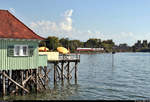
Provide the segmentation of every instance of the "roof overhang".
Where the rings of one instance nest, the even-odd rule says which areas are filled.
[[[15,38],[17,39],[13,38],[0,38],[0,40],[4,40],[15,41],[35,41],[40,42],[42,40],[36,39],[19,39]]]

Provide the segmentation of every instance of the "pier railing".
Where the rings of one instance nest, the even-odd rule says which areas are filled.
[[[59,54],[59,60],[80,60],[80,54],[64,54],[66,55],[62,54]]]

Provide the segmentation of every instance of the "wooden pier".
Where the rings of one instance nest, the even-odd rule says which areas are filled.
[[[0,93],[2,96],[11,95],[24,95],[33,92],[42,92],[47,89],[49,89],[48,83],[50,82],[50,75],[49,77],[50,68],[49,68],[46,66],[42,67],[41,67],[33,69],[19,70],[4,70],[0,71]],[[80,55],[78,54],[72,54],[68,55],[59,55],[59,59],[57,60],[48,60],[48,63],[54,64],[54,84],[56,84],[58,80],[60,80],[63,82],[66,78],[68,82],[69,81],[72,79],[73,73],[74,71],[74,79],[76,84],[77,82],[77,66],[80,61]]]
[[[71,77],[71,73],[75,68],[75,79],[77,79],[77,65],[80,60],[79,56],[78,54],[60,55],[59,56],[59,52],[39,52],[39,42],[46,39],[40,36],[35,33],[7,10],[0,10],[0,41],[0,94],[4,96],[7,95],[16,95],[20,94],[22,95],[33,92],[42,92],[42,91],[47,89],[48,88],[48,84],[50,80],[49,74],[50,70],[47,66],[48,63],[53,63],[54,65],[54,69],[55,83],[57,79],[57,77],[62,80],[66,79],[65,78],[70,80],[72,76]],[[74,63],[74,67],[70,71],[70,63]],[[61,64],[60,66],[58,65]]]
[[[80,54],[68,54],[66,55],[59,55],[59,60],[48,60],[48,63],[50,63],[54,65],[54,84],[59,80],[64,81],[66,78],[69,82],[71,80],[73,75],[72,76],[74,70],[74,79],[76,84],[77,82],[77,66],[80,61]]]

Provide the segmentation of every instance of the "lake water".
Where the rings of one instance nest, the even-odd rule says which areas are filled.
[[[78,66],[78,79],[77,84],[75,84],[73,79],[69,84],[66,80],[62,86],[61,82],[58,82],[57,86],[53,87],[53,77],[51,77],[51,78],[50,87],[50,91],[48,90],[41,94],[36,95],[34,94],[24,96],[8,97],[4,97],[6,101],[7,100],[144,100],[149,100],[150,98],[150,53],[117,53],[113,55],[111,54],[81,54],[81,60]],[[52,76],[53,69],[50,74],[50,76]],[[51,67],[51,65],[48,66]]]

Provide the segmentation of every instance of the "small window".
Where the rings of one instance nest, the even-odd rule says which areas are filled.
[[[14,50],[14,56],[28,56],[28,46],[26,45],[15,45]]]
[[[28,47],[27,46],[23,46],[23,56],[27,56],[28,54]]]
[[[20,45],[19,47],[18,45],[14,47],[14,53],[15,51],[14,55],[16,56],[19,56],[20,54]]]

